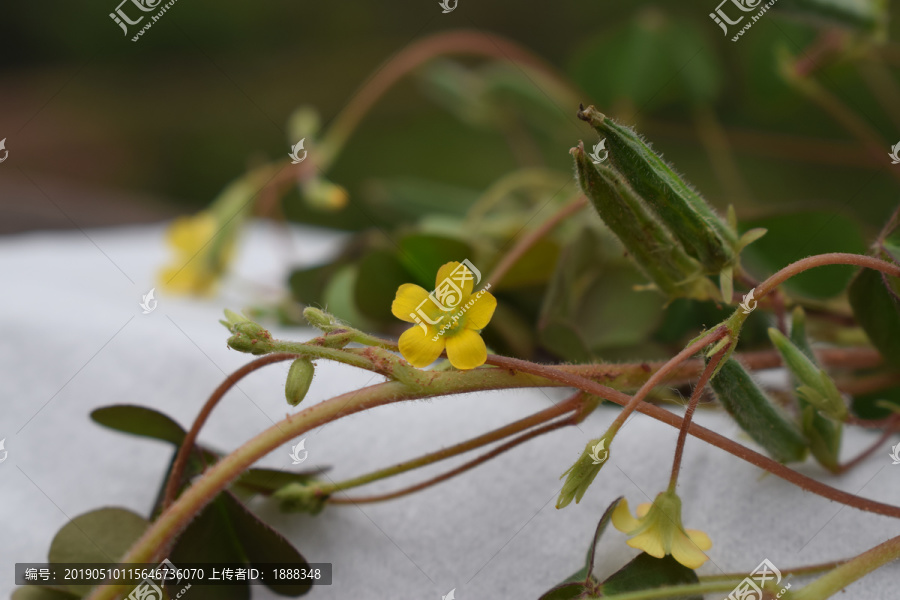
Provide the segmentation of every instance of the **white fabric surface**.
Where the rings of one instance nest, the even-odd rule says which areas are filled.
[[[290,264],[316,264],[337,248],[338,236],[295,227],[287,244],[284,232],[257,222],[243,242],[236,275],[219,298],[205,302],[160,296],[158,308],[148,316],[138,306],[142,294],[155,286],[154,272],[168,258],[162,239],[163,225],[105,230],[38,233],[0,238],[0,271],[5,283],[1,310],[0,379],[3,383],[0,438],[5,437],[10,458],[0,465],[0,595],[7,597],[14,588],[12,563],[44,561],[52,536],[69,518],[103,506],[122,506],[146,515],[171,453],[163,443],[112,432],[89,421],[90,410],[119,402],[154,406],[188,427],[202,403],[223,377],[249,359],[225,346],[226,332],[218,322],[223,306],[238,309],[262,298],[282,283]],[[554,509],[560,475],[579,455],[585,443],[607,427],[614,410],[600,409],[578,428],[560,430],[511,451],[473,471],[414,495],[377,505],[331,506],[318,516],[281,514],[272,502],[254,501],[251,508],[287,535],[310,561],[334,563],[334,585],[316,588],[308,598],[439,599],[455,587],[457,599],[534,598],[579,568],[599,515],[615,497],[625,494],[633,507],[666,487],[676,430],[644,416],[635,417],[617,437],[611,458],[580,505]],[[900,533],[900,522],[820,499],[695,439],[689,439],[679,490],[683,499],[685,526],[705,530],[715,543],[701,573],[748,572],[767,557],[780,569],[852,556]],[[335,480],[368,472],[468,438],[547,407],[563,390],[491,392],[401,404],[342,419],[306,436],[309,458],[304,465],[331,464]],[[289,412],[307,407],[314,402],[381,380],[370,373],[322,361],[308,398],[298,409],[288,408],[282,395],[287,363],[268,367],[240,383],[217,408],[201,435],[201,442],[222,450],[231,450]],[[827,479],[839,488],[892,504],[900,501],[900,466],[891,466],[888,445],[847,476]],[[839,595],[845,600],[895,598],[900,565],[888,565]],[[611,526],[601,543],[596,573],[606,576],[637,554]],[[360,495],[391,490],[447,469],[461,460],[356,490]],[[703,410],[696,416],[699,422],[743,443],[752,444],[722,415]],[[844,457],[851,456],[874,441],[875,434],[852,430],[845,437]],[[290,469],[289,444],[261,461],[269,467]],[[277,331],[279,336],[307,339],[315,334],[309,329]],[[816,477],[825,477],[812,462],[800,468]],[[254,588],[254,598],[273,597],[262,587]]]

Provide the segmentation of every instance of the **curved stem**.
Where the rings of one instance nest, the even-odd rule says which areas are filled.
[[[886,429],[880,437],[867,449],[861,453],[855,458],[842,465],[839,465],[835,474],[840,474],[848,471],[863,461],[881,448],[886,441],[897,431],[897,420],[900,419],[900,414],[893,414],[887,420]]]
[[[830,265],[852,265],[872,269],[896,277],[900,277],[900,266],[872,257],[861,255],[845,253],[826,253],[801,259],[783,268],[764,281],[756,290],[757,298],[761,298],[788,279],[811,268]]]
[[[544,425],[527,432],[452,470],[420,483],[386,494],[363,497],[338,499],[329,499],[330,503],[338,504],[343,503],[347,504],[372,503],[392,499],[413,493],[442,482],[473,468],[529,440],[557,429],[575,424],[578,419],[577,415],[573,415],[568,418]]]
[[[264,356],[246,364],[231,374],[219,385],[206,402],[197,416],[191,428],[187,433],[179,448],[166,485],[161,507],[163,511],[171,505],[175,498],[182,479],[185,466],[201,429],[214,408],[225,394],[230,389],[245,376],[267,365],[296,358],[297,354],[283,353],[277,353]]]
[[[683,456],[683,452],[689,427],[692,422],[692,417],[703,391],[716,368],[727,352],[730,344],[719,350],[706,366],[692,393],[689,403],[686,409],[682,424],[679,431],[679,435],[677,439],[669,485],[669,491],[674,493],[677,485],[677,481]]]
[[[684,361],[708,345],[717,341],[729,334],[725,327],[720,327],[701,337],[692,343],[667,362],[646,381],[625,406],[623,411],[619,414],[610,426],[609,431],[614,435],[626,420],[653,388],[660,384],[668,374]]]

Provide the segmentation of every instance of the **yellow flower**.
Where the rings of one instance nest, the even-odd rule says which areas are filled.
[[[708,558],[704,552],[712,547],[711,539],[701,530],[684,529],[681,522],[681,499],[671,490],[659,494],[652,505],[648,503],[642,504],[637,508],[637,519],[631,516],[626,499],[622,499],[615,508],[611,518],[615,528],[632,537],[627,544],[657,558],[661,558],[670,553],[676,561],[691,569],[696,569],[705,563]]]
[[[220,229],[221,225],[212,213],[205,211],[193,216],[178,217],[167,230],[167,243],[175,252],[174,260],[160,271],[159,278],[163,287],[172,293],[202,295],[211,293],[231,259],[233,246],[231,239],[224,239]]]
[[[467,278],[460,286],[459,273],[451,277],[455,270],[462,265],[458,262],[445,263],[439,270],[436,279],[436,291],[449,282],[450,295],[441,294],[432,296],[442,303],[443,309],[436,305],[426,290],[416,284],[404,284],[399,287],[391,308],[397,319],[417,324],[403,333],[398,341],[401,354],[415,367],[425,367],[435,361],[445,349],[451,364],[458,369],[472,369],[484,364],[487,356],[486,347],[479,333],[490,321],[497,304],[496,299],[485,289],[473,294],[473,274],[463,266]],[[450,308],[446,313],[443,308]]]

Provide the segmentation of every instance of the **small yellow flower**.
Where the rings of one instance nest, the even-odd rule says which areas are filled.
[[[705,563],[708,558],[704,552],[712,547],[711,539],[703,531],[683,528],[681,520],[681,499],[672,491],[659,493],[652,505],[648,503],[642,504],[636,509],[637,519],[631,516],[626,499],[622,499],[615,508],[611,518],[615,528],[632,537],[627,544],[657,558],[661,558],[670,553],[676,561],[691,569],[696,569]]]
[[[216,239],[223,234],[219,232],[221,225],[212,213],[205,211],[192,216],[177,218],[167,230],[167,244],[176,252],[172,262],[160,271],[159,278],[163,287],[172,293],[183,294],[205,295],[211,293],[231,259],[233,247],[232,240]]]
[[[489,322],[493,315],[497,303],[495,298],[485,289],[473,294],[474,283],[471,272],[464,267],[469,279],[458,285],[461,295],[452,290],[449,296],[440,296],[450,309],[446,312],[433,301],[426,290],[416,284],[404,284],[399,287],[391,308],[394,316],[403,321],[417,324],[402,334],[399,340],[399,347],[402,354],[412,365],[420,368],[427,366],[436,360],[445,349],[450,362],[457,369],[473,369],[485,363],[487,356],[486,346],[479,333]],[[436,290],[451,279],[451,274],[461,265],[458,261],[444,264],[439,270],[436,279]]]

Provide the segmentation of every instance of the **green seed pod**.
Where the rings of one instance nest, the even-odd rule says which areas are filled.
[[[579,118],[587,122],[599,133],[605,136],[612,162],[640,196],[644,199],[677,239],[689,255],[699,260],[707,274],[719,274],[723,268],[734,262],[737,234],[722,221],[700,195],[679,176],[633,129],[617,124],[592,107],[578,111]]]
[[[585,153],[583,145],[579,145],[570,151],[575,160],[577,178],[584,193],[591,201],[603,221],[620,240],[642,270],[662,292],[671,297],[689,297],[703,300],[717,296],[715,286],[703,276],[701,265],[686,254],[650,213],[641,199],[618,172],[604,165],[594,165]]]
[[[798,429],[774,406],[741,365],[730,357],[721,367],[720,371],[710,382],[719,400],[743,430],[748,434],[774,458],[783,463],[801,461],[805,458],[808,450],[806,442]]]
[[[285,394],[288,404],[292,406],[297,406],[305,397],[309,389],[314,376],[314,366],[311,360],[307,358],[298,358],[291,365],[287,378],[285,388]]]
[[[796,389],[799,396],[825,414],[841,422],[847,415],[847,408],[832,379],[786,337],[776,329],[770,328],[768,332],[770,339],[781,355],[788,369],[801,385]]]

